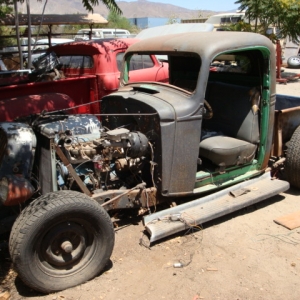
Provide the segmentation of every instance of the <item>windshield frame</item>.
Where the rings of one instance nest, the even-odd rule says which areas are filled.
[[[169,67],[169,80],[171,79],[167,85],[167,86],[176,88],[177,89],[188,93],[189,94],[195,92],[197,84],[200,74],[202,62],[199,54],[195,52],[162,51],[143,51],[133,52],[127,51],[123,57],[123,61],[122,68],[120,76],[120,85],[124,86],[136,84],[154,84],[166,86],[166,83],[149,81],[137,82],[129,82],[130,78],[130,61],[134,55],[144,55],[155,56],[161,64],[168,63]],[[192,80],[194,85],[192,89],[176,84],[174,84],[176,80],[178,80],[181,75],[183,81]],[[179,66],[185,66],[186,68],[180,72]],[[181,59],[181,62],[178,61]]]

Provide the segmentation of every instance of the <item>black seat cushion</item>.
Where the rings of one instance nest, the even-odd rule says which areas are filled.
[[[214,164],[219,165],[232,166],[251,162],[253,160],[257,147],[256,145],[249,143],[249,142],[226,136],[215,136],[202,140],[199,145],[200,147],[200,157],[204,157],[212,161]]]

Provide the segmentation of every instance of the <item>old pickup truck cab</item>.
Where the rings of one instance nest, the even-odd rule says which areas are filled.
[[[187,197],[200,199],[170,209],[146,216],[144,221],[153,241],[185,228],[185,222],[157,222],[170,214],[182,215],[187,214],[198,224],[215,217],[269,197],[287,189],[289,185],[286,181],[273,180],[270,173],[270,161],[273,145],[276,93],[275,64],[274,47],[270,41],[261,35],[240,33],[210,32],[172,35],[145,40],[131,46],[125,57],[125,66],[119,91],[103,99],[102,113],[113,113],[118,106],[118,113],[134,114],[139,113],[138,117],[126,117],[126,123],[131,123],[131,127],[144,133],[153,145],[153,156],[155,160],[153,185],[158,189],[157,194],[163,197],[179,198]],[[143,54],[164,56],[169,64],[169,85],[153,82],[129,83],[128,67],[131,57],[137,54]],[[102,122],[109,128],[121,126],[125,118],[121,116]]]
[[[104,267],[112,252],[114,244],[114,230],[108,214],[124,208],[153,213],[145,215],[143,220],[151,242],[200,224],[283,192],[289,188],[289,182],[276,178],[277,170],[281,170],[285,155],[299,158],[299,127],[294,133],[289,147],[286,152],[286,143],[281,143],[283,150],[277,158],[274,153],[275,103],[276,69],[274,47],[268,39],[258,34],[225,32],[193,32],[146,39],[131,45],[125,53],[120,80],[121,88],[101,99],[101,115],[64,115],[62,110],[44,112],[18,121],[0,123],[0,137],[6,142],[2,144],[0,176],[0,199],[3,208],[21,204],[24,208],[13,225],[10,237],[10,254],[20,278],[30,287],[43,292],[52,292],[79,284],[96,276]],[[149,81],[135,82],[131,72],[132,60],[136,57],[155,56],[168,65],[168,82]],[[298,163],[290,163],[293,167],[292,173],[297,173]]]
[[[47,49],[46,53],[33,62],[36,68],[29,74],[18,77],[0,78],[0,121],[14,120],[16,117],[25,116],[31,113],[38,113],[45,109],[50,109],[54,110],[69,107],[76,105],[82,105],[75,110],[79,113],[99,113],[100,109],[98,101],[95,105],[83,105],[100,99],[104,96],[118,89],[121,66],[123,56],[128,47],[139,40],[131,38],[119,39],[112,38],[87,41],[58,44]],[[145,80],[162,81],[167,83],[167,63],[163,64],[158,61],[156,57],[147,55],[142,57],[136,56],[132,61],[130,75],[133,81]]]

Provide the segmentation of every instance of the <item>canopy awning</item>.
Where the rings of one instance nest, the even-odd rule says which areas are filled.
[[[43,25],[52,25],[75,24],[79,25],[88,24],[106,24],[109,22],[99,14],[65,14],[61,15],[57,14],[45,14],[42,18],[42,14],[31,14],[31,25],[41,25],[41,21]],[[4,17],[0,19],[0,25],[13,26],[15,25],[15,18],[13,14],[8,14]],[[24,26],[28,25],[28,21],[27,14],[19,14],[19,25]]]

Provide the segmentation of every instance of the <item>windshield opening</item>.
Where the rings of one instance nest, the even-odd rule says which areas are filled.
[[[143,61],[142,58],[154,56],[160,61],[163,66],[168,68],[164,68],[167,73],[168,81],[163,82],[191,92],[193,92],[196,88],[197,82],[201,66],[201,58],[197,54],[193,53],[180,52],[164,53],[159,53],[131,53],[127,54],[125,58],[125,62],[123,66],[123,70],[122,81],[124,84],[133,83],[131,79],[133,61]],[[142,57],[138,60],[138,56]]]

